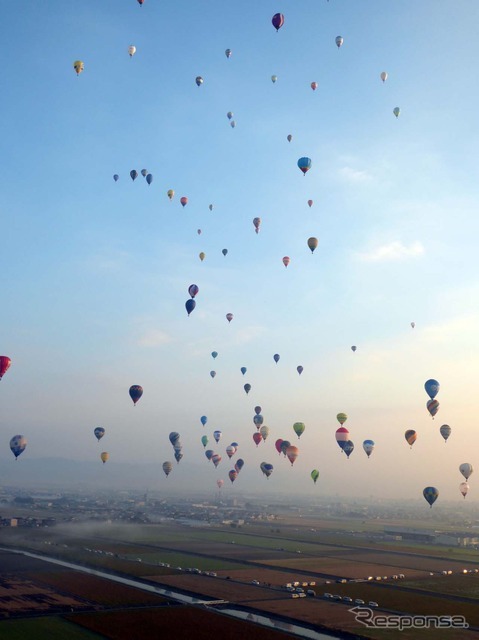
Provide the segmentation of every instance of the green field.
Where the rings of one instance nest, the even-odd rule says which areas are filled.
[[[58,617],[35,617],[35,618],[19,620],[6,620],[0,622],[0,637],[4,640],[96,640],[104,637]]]

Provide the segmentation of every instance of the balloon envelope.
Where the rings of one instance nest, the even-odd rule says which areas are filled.
[[[234,317],[232,313],[228,313],[226,314],[226,318],[230,324],[231,320],[232,322],[233,317]]]
[[[388,76],[388,73],[386,71],[382,71],[380,75],[380,79],[381,79],[383,83],[387,80]]]
[[[313,481],[315,485],[319,476],[319,471],[315,469],[310,473],[311,477],[313,480]]]
[[[431,399],[434,399],[439,391],[440,387],[440,385],[438,381],[434,379],[430,379],[425,382],[424,386],[427,394],[428,394]]]
[[[350,440],[349,440],[344,443],[343,450],[346,454],[348,459],[353,450],[354,450],[354,443]]]
[[[252,437],[253,437],[253,440],[257,446],[261,443],[263,439],[260,433],[259,432],[255,432]]]
[[[412,446],[415,442],[417,438],[417,434],[415,430],[406,430],[405,434],[405,438],[408,443],[412,449]]]
[[[130,172],[130,176],[133,181],[138,177],[138,172],[135,170],[131,170]]]
[[[218,443],[222,435],[222,434],[221,430],[215,430],[213,434],[214,440],[215,438],[216,443]]]
[[[180,440],[180,436],[178,432],[171,432],[169,435],[169,439],[171,444],[174,446],[178,444]]]
[[[172,200],[175,194],[174,190],[170,189],[167,191],[167,195],[170,200]]]
[[[467,494],[469,489],[469,484],[466,482],[464,482],[459,485],[459,487],[460,491],[464,498],[465,498]]]
[[[102,452],[100,455],[101,460],[103,463],[104,465],[109,458],[109,453],[107,452]]]
[[[297,164],[301,171],[305,174],[308,172],[311,167],[312,163],[311,159],[307,157],[302,157],[298,160]]]
[[[426,406],[428,411],[433,418],[437,413],[439,409],[440,405],[438,401],[435,399],[431,399],[427,402]]]
[[[96,427],[94,430],[94,434],[98,441],[105,435],[105,429],[101,427]]]
[[[370,440],[364,440],[363,444],[363,448],[368,458],[369,458],[375,446],[375,445],[374,441]]]
[[[446,424],[440,427],[440,433],[446,442],[452,431],[450,426]]]
[[[258,414],[253,417],[253,421],[258,430],[259,429],[263,423],[264,419],[262,415],[260,414]]]
[[[255,406],[254,408],[255,414],[259,415],[259,413],[260,415],[262,410],[261,406]]]
[[[348,417],[346,413],[338,413],[336,417],[341,426],[346,422]]]
[[[167,461],[163,463],[162,468],[166,476],[168,476],[171,472],[173,468],[173,466],[171,462]]]
[[[180,202],[183,207],[185,207],[188,203],[188,198],[184,196],[180,198]]]
[[[210,375],[213,379],[216,375],[216,372],[212,370],[211,372],[210,370]]]
[[[311,82],[311,87],[314,92],[317,89],[318,85],[318,83],[316,82]]]
[[[302,422],[297,422],[293,424],[293,429],[298,437],[299,439],[303,433],[305,429],[305,424]]]
[[[153,180],[153,175],[151,174],[147,174],[146,179],[146,181],[150,186]]]
[[[244,465],[244,460],[242,459],[238,459],[235,465],[235,470],[239,473],[243,467]]]
[[[264,442],[266,440],[270,432],[269,427],[265,425],[264,425],[260,428],[259,432]]]
[[[0,356],[0,380],[1,380],[3,376],[7,371],[11,365],[11,359],[7,356]]]
[[[196,306],[196,301],[192,298],[191,298],[186,301],[185,306],[187,313],[188,317],[189,316]]]
[[[188,291],[188,292],[192,299],[193,298],[197,295],[199,291],[199,287],[195,284],[193,284],[189,286]]]
[[[16,435],[11,438],[10,443],[10,448],[16,459],[26,448],[27,442],[26,438],[22,435]]]
[[[225,52],[226,57],[229,58],[230,58],[232,54],[232,50],[230,49],[226,49]]]
[[[132,385],[129,390],[129,394],[134,404],[135,406],[136,404],[143,394],[143,388],[139,385]]]
[[[276,13],[273,17],[272,19],[272,23],[274,27],[277,31],[283,26],[284,22],[284,15],[280,13]]]
[[[286,257],[283,257],[282,261],[285,267],[289,267],[288,266],[290,263],[290,258],[288,256],[284,256]]]
[[[247,395],[251,389],[251,384],[247,383],[244,385],[244,389],[246,393]]]
[[[247,373],[247,368],[245,367],[241,367],[240,370],[243,376],[244,374],[245,376],[246,371]]]
[[[313,204],[313,200],[309,199],[311,200],[307,200],[309,201],[307,202],[309,207],[311,208]]]
[[[131,58],[136,52],[136,47],[134,45],[130,45],[128,48],[128,52]]]
[[[297,365],[297,371],[299,375],[301,375],[304,369],[303,366],[299,365],[298,367]]]
[[[113,178],[115,182],[118,181],[119,177],[119,175],[117,174],[115,174],[114,173]]]
[[[205,435],[201,437],[201,442],[204,448],[205,448],[208,442],[208,437]]]
[[[277,79],[277,76],[276,75],[272,75],[271,78],[272,82],[275,83],[276,83]]]
[[[260,228],[261,222],[261,218],[257,217],[256,216],[253,220],[253,224],[255,228],[255,231],[258,235]]]
[[[296,446],[292,445],[289,445],[286,449],[286,455],[291,463],[291,465],[293,465],[299,454],[299,450]]]
[[[207,416],[201,416],[200,421],[203,426],[205,426],[207,422]]]
[[[280,359],[280,355],[278,354],[274,354],[273,359],[277,364]]]
[[[318,239],[314,237],[310,237],[307,242],[307,245],[313,254],[318,245]]]
[[[279,454],[283,453],[282,452],[282,447],[283,439],[279,438],[281,439],[277,439],[275,443],[275,447]]]
[[[338,36],[335,38],[335,42],[338,48],[340,48],[342,45],[344,41],[343,37],[342,36]]]
[[[196,83],[198,87],[202,85],[203,83],[203,78],[201,76],[197,76],[195,80]]]
[[[459,466],[459,470],[466,480],[467,481],[470,476],[473,472],[473,469],[472,464],[468,463],[464,463]]]
[[[393,114],[394,114],[396,118],[398,118],[400,114],[400,109],[399,107],[395,107],[393,110]]]
[[[434,503],[437,499],[439,494],[438,490],[434,487],[428,487],[424,488],[423,493],[424,497],[432,509],[433,502]]]
[[[228,475],[231,482],[233,483],[237,477],[237,475],[238,475],[236,470],[230,470]]]
[[[84,65],[83,61],[79,60],[76,60],[73,64],[73,66],[78,76],[84,69]]]

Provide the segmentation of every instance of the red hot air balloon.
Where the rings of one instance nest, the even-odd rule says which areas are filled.
[[[275,443],[275,447],[279,454],[283,453],[282,452],[282,447],[283,439],[279,438],[281,439],[277,439]]]
[[[258,234],[260,229],[261,222],[261,218],[257,217],[256,216],[253,220],[253,224],[255,228],[255,233]]]
[[[278,32],[281,27],[283,26],[284,22],[284,15],[280,13],[278,13],[273,16],[272,20],[272,24],[276,30]]]
[[[144,1],[145,0],[137,0],[141,7],[143,5]]]
[[[316,82],[312,82],[311,85],[312,90],[315,91],[317,89],[318,85],[318,83]]]
[[[313,204],[313,200],[311,199],[309,200],[308,201],[308,206],[311,208]]]
[[[0,380],[1,380],[3,376],[9,368],[11,365],[11,360],[9,357],[5,356],[0,356]]]
[[[285,267],[289,267],[288,266],[290,262],[290,258],[288,256],[284,256],[286,257],[283,257],[282,261]]]
[[[180,202],[183,207],[185,207],[188,203],[188,198],[184,196],[180,198]]]
[[[191,284],[188,289],[188,292],[191,297],[192,298],[196,298],[194,297],[198,294],[199,290],[198,286],[195,284]]]
[[[134,404],[135,405],[141,397],[143,393],[143,388],[139,385],[132,385],[129,390],[129,394]]]
[[[229,323],[231,322],[233,318],[233,314],[231,313],[227,313],[226,315],[226,319],[227,319]]]
[[[263,439],[260,433],[259,432],[255,432],[253,435],[253,439],[257,447],[260,443],[261,443]]]

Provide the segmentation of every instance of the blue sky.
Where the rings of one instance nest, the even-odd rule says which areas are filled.
[[[476,66],[479,48],[475,32],[479,6],[471,1],[360,3],[355,0],[209,3],[113,0],[51,3],[28,2],[4,6],[2,131],[3,153],[0,208],[3,265],[0,351],[14,361],[1,384],[0,427],[6,450],[0,481],[8,482],[12,474],[8,439],[20,432],[30,443],[19,462],[52,454],[86,461],[99,455],[92,428],[101,424],[108,431],[102,443],[114,462],[139,459],[160,464],[173,457],[168,432],[180,431],[186,457],[174,470],[175,482],[188,484],[188,465],[199,465],[197,486],[210,487],[231,468],[223,449],[236,440],[246,465],[233,488],[264,486],[258,464],[264,460],[277,465],[268,486],[292,487],[305,491],[350,493],[416,498],[426,485],[437,485],[442,496],[460,500],[458,464],[472,462],[479,445],[474,413],[479,362],[477,233],[479,197]],[[275,438],[293,439],[292,424],[300,420],[307,424],[293,471],[274,451]],[[345,411],[356,450],[346,463],[334,439],[337,412]],[[215,449],[224,456],[217,473],[205,463],[200,438],[219,427],[225,435]],[[425,409],[424,380],[439,379],[441,409],[433,423]],[[257,451],[252,443],[254,406],[260,404],[271,433]],[[184,307],[190,283],[199,285],[196,308],[188,319]],[[135,409],[127,393],[131,384],[142,384],[145,393]],[[418,430],[418,441],[411,452],[402,437],[408,427]],[[312,158],[312,169],[304,178],[295,164],[301,155]],[[131,169],[151,171],[153,183],[128,178]],[[376,440],[376,450],[368,461],[360,445],[365,438]],[[276,34],[270,19],[276,11],[285,14],[284,27]],[[437,430],[445,422],[454,430],[446,446]],[[84,61],[85,71],[77,78],[72,65],[77,58]],[[305,242],[312,235],[320,240],[313,256]],[[321,477],[314,490],[308,473],[318,467]],[[255,235],[252,219],[262,218],[261,232]],[[230,128],[226,112],[233,111],[236,128]],[[339,51],[334,42],[337,34],[345,39]],[[126,51],[132,43],[138,50],[132,59]],[[207,428],[200,427],[200,415],[208,415]],[[183,194],[190,200],[184,209],[178,201]],[[285,254],[292,259],[286,270],[281,262]],[[247,381],[253,388],[247,397],[242,388]],[[390,74],[383,85],[380,71]]]

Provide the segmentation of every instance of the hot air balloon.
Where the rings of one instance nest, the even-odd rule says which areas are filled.
[[[235,120],[231,120],[230,122],[230,126],[231,128],[235,128],[236,127],[236,123]]]
[[[204,82],[202,77],[201,76],[197,76],[195,80],[196,83],[199,88],[203,83]]]
[[[276,13],[273,17],[272,19],[272,23],[277,32],[278,32],[281,27],[283,26],[284,22],[284,15],[280,13]]]
[[[271,78],[272,82],[275,83],[276,83],[277,79],[277,76],[276,75],[272,75]]]
[[[143,5],[144,1],[145,0],[137,0],[141,7]]]
[[[130,172],[130,176],[133,182],[138,176],[138,172],[135,170],[131,170]]]
[[[371,454],[374,449],[375,445],[374,441],[370,440],[364,440],[363,444],[363,448],[368,458],[369,458]]]
[[[308,172],[311,167],[312,163],[311,159],[307,157],[302,157],[298,160],[297,165],[303,173],[304,175]]]
[[[205,257],[205,253],[204,252],[200,252],[199,255],[200,260],[203,261]]]
[[[299,375],[301,375],[304,369],[303,366],[299,365],[298,367],[297,365],[297,371]]]
[[[236,470],[230,470],[228,474],[230,481],[233,483],[237,477],[237,475],[238,475]]]
[[[134,45],[130,45],[128,48],[128,52],[130,57],[134,57],[133,56],[136,52],[136,47]]]
[[[309,199],[307,202],[309,207],[311,208],[313,204],[314,203],[312,199]]]
[[[232,54],[232,50],[230,49],[226,49],[225,52],[225,54],[228,59],[230,58]]]
[[[247,395],[250,392],[251,388],[251,384],[247,383],[244,386],[244,390],[246,393]]]
[[[400,109],[399,107],[395,107],[393,110],[393,114],[394,114],[396,118],[398,118],[400,114]]]
[[[469,484],[467,482],[463,482],[459,485],[459,489],[464,498],[465,498],[468,492],[469,488]]]
[[[212,461],[215,467],[216,468],[221,461],[222,459],[221,455],[217,454],[213,454],[213,455],[211,458]]]
[[[223,257],[224,255],[225,257],[228,253],[228,248],[227,250],[226,248],[222,250]]]
[[[290,263],[290,258],[288,256],[284,256],[286,257],[283,257],[282,261],[285,267],[287,268]]]
[[[406,430],[405,434],[405,438],[408,443],[410,445],[410,449],[412,446],[415,442],[417,438],[417,434],[415,430]]]
[[[169,434],[169,438],[170,442],[172,445],[174,447],[179,444],[180,440],[180,434],[177,432],[172,432]]]
[[[286,455],[291,463],[292,467],[299,454],[299,450],[296,446],[292,445],[291,445],[287,447],[286,451]]]
[[[0,381],[4,375],[10,367],[11,365],[11,359],[7,356],[0,356]]]
[[[468,463],[464,463],[459,466],[459,470],[460,472],[464,477],[466,481],[468,480],[470,476],[473,472],[473,469],[472,464]]]
[[[226,314],[226,318],[230,324],[231,320],[232,322],[233,317],[234,317],[232,313],[228,313]]]
[[[214,455],[214,451],[212,450],[206,450],[205,453],[205,455],[209,462],[211,460],[213,455]]]
[[[27,443],[26,438],[22,435],[16,435],[11,438],[10,443],[10,448],[16,460],[20,454],[25,450]]]
[[[212,211],[214,207],[213,204],[209,204],[209,210]]]
[[[241,459],[238,459],[235,465],[235,470],[239,473],[243,467],[244,465],[244,460],[240,458]]]
[[[430,379],[426,381],[424,385],[426,392],[431,399],[434,399],[439,391],[440,387],[440,385],[438,381],[434,379]]]
[[[220,490],[224,484],[224,480],[220,479],[219,478],[216,482],[217,485]]]
[[[352,347],[351,345],[351,349],[354,353],[357,349],[357,346],[353,345]]]
[[[213,379],[216,375],[216,371],[212,370],[211,372],[210,370],[210,375]]]
[[[300,438],[303,433],[305,429],[305,424],[301,422],[297,422],[293,424],[293,429],[298,437],[298,439]]]
[[[188,204],[188,198],[184,196],[180,198],[180,202],[183,208],[184,207]]]
[[[167,478],[171,472],[173,468],[172,462],[167,461],[163,463],[162,468]]]
[[[173,198],[175,194],[174,190],[170,189],[167,191],[167,195],[170,200],[170,202]]]
[[[129,390],[129,394],[134,404],[135,405],[141,397],[143,393],[143,388],[139,385],[132,385]]]
[[[218,352],[214,351],[210,353],[212,354],[210,355],[214,358],[212,359],[216,359],[217,355],[218,357]]]
[[[446,442],[452,431],[450,426],[446,424],[440,427],[440,433]]]
[[[206,448],[206,446],[208,443],[208,438],[205,434],[201,439],[201,442],[204,448]]]
[[[227,117],[230,121],[232,119],[234,114],[232,114],[234,113],[230,111],[227,113]]]
[[[143,177],[146,177],[148,173],[148,170],[146,169],[142,169],[140,172]]]
[[[346,422],[348,417],[346,413],[338,413],[336,417],[341,426]]]
[[[265,462],[260,463],[260,468],[263,474],[268,478],[269,478],[273,471],[273,465]]]
[[[273,358],[276,364],[280,359],[280,355],[278,354],[274,354]]]
[[[191,298],[195,298],[199,291],[199,287],[195,284],[191,284],[188,288],[188,292],[191,297]]]
[[[101,427],[96,427],[94,430],[94,434],[98,441],[105,435],[105,429]]]
[[[115,182],[118,181],[119,177],[119,175],[117,174],[115,174],[114,173],[113,178]]]
[[[310,474],[312,479],[314,483],[315,485],[319,476],[319,471],[315,469]]]
[[[255,432],[252,437],[257,447],[263,440],[261,435],[259,432]]]
[[[84,71],[84,65],[83,61],[80,60],[76,60],[73,64],[73,68],[74,68],[77,74],[77,76],[82,72]]]
[[[181,462],[180,461],[183,457],[183,453],[180,451],[175,451],[174,456],[177,463]]]
[[[337,45],[338,49],[341,47],[344,41],[343,37],[339,36],[338,35],[335,39],[336,47]]]
[[[213,434],[214,440],[215,438],[216,443],[218,443],[222,435],[222,434],[221,430],[215,430]]]
[[[201,235],[202,231],[201,229],[197,229],[197,234],[200,235]]]
[[[307,245],[313,254],[318,245],[318,239],[314,237],[310,237],[307,242]]]
[[[349,440],[349,431],[345,427],[341,427],[336,430],[335,437],[338,444],[343,451],[345,443]]]
[[[282,447],[283,439],[279,438],[280,439],[277,439],[275,443],[275,447],[279,454],[283,453],[282,452]]]
[[[235,453],[236,452],[236,448],[234,446],[230,445],[226,447],[226,452],[228,456],[228,458],[232,459],[231,458]]]
[[[264,425],[260,428],[259,432],[264,442],[266,440],[270,432],[269,427],[265,425]]]
[[[288,142],[291,142],[293,137],[292,136],[291,134],[288,134],[287,138]]]
[[[262,414],[261,413],[262,409],[261,406],[255,406],[254,409],[256,415]]]
[[[289,441],[285,440],[283,440],[281,444],[281,452],[286,458],[287,453],[287,449],[291,446],[291,443]]]
[[[413,329],[415,328],[415,322],[411,322],[410,324]]]
[[[244,374],[245,376],[246,371],[247,373],[247,368],[245,367],[241,367],[240,370],[243,376]]]
[[[428,411],[434,420],[434,417],[437,413],[439,409],[440,404],[439,403],[436,399],[431,399],[427,401],[426,406],[426,407]]]
[[[153,175],[149,173],[148,175],[147,173],[146,179],[146,183],[147,181],[148,185],[152,185],[151,184],[153,180]]]
[[[349,440],[344,443],[343,448],[344,453],[346,454],[348,459],[349,459],[350,454],[353,452],[354,448],[354,443],[350,440]]]
[[[424,497],[432,509],[433,502],[434,503],[438,497],[439,493],[437,489],[434,487],[428,487],[424,488],[423,493]]]
[[[196,301],[193,299],[191,298],[186,301],[185,306],[187,313],[188,317],[189,316],[196,306]]]
[[[264,419],[262,415],[260,414],[253,416],[253,421],[257,429],[259,429],[263,423]]]
[[[103,463],[104,465],[109,458],[109,453],[107,452],[102,452],[100,455],[101,460]]]
[[[386,71],[382,71],[380,75],[380,79],[381,79],[383,83],[387,80],[388,76],[388,73]]]
[[[207,416],[201,416],[200,421],[203,426],[205,426],[207,423]]]
[[[311,82],[311,86],[310,84],[312,90],[315,91],[317,89],[318,85],[318,83],[316,82]]]
[[[261,218],[257,217],[256,216],[253,220],[253,224],[255,229],[256,234],[258,234],[260,229],[261,222]]]

